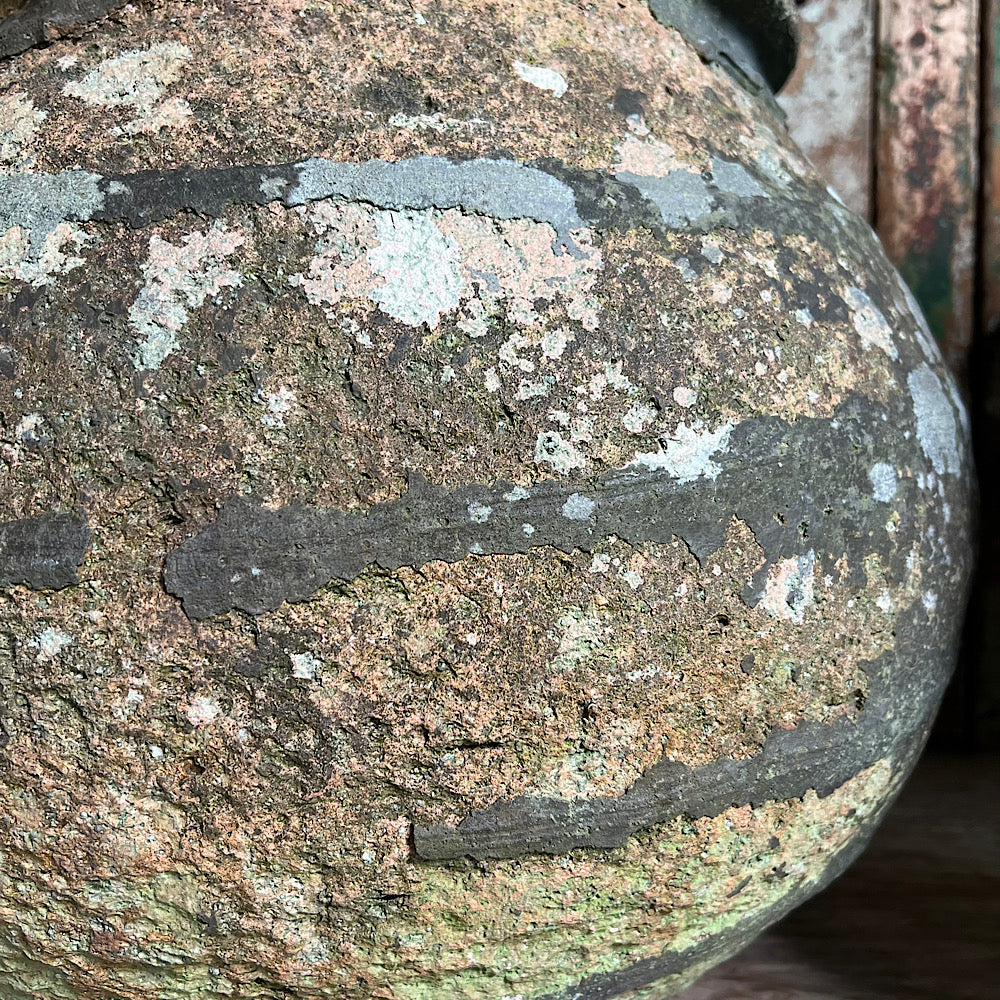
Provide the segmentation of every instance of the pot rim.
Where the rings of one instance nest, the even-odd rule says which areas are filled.
[[[707,61],[718,63],[758,89],[765,89],[776,95],[794,69],[799,49],[800,35],[794,0],[646,0],[647,5],[660,23],[676,28],[699,52]]]

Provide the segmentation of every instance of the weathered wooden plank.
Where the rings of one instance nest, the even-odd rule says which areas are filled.
[[[809,0],[801,8],[802,43],[797,68],[777,100],[788,114],[790,133],[823,176],[850,208],[870,219],[872,204],[872,129],[875,20],[876,0]]]
[[[983,309],[984,332],[1000,337],[1000,0],[987,0],[984,6],[982,39],[985,50],[984,66],[988,68],[988,76],[984,83],[983,126],[985,130],[984,142],[982,243]]]
[[[883,0],[880,11],[879,92],[877,115],[875,223],[885,247],[919,300],[953,370],[964,377],[974,325],[975,242],[979,168],[977,152],[979,103],[979,10],[975,0],[929,3],[924,0]]]

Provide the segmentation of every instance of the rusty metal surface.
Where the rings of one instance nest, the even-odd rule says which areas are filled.
[[[974,326],[975,233],[979,168],[977,155],[979,19],[977,4],[967,0],[933,5],[912,0],[885,0],[880,9],[878,131],[876,146],[876,227],[887,250],[920,302],[949,364],[959,375],[963,375]]]
[[[869,219],[872,211],[872,105],[874,64],[875,0],[810,0],[800,8],[802,40],[797,68],[777,100],[787,113],[791,135],[849,207]]]

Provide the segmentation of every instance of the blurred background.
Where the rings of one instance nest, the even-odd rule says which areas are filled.
[[[795,74],[778,97],[795,139],[848,206],[868,219],[919,301],[965,397],[971,415],[981,498],[977,568],[959,663],[923,759],[866,853],[843,877],[740,954],[681,995],[683,1000],[998,1000],[1000,996],[1000,211],[1000,0],[799,0],[803,44]]]

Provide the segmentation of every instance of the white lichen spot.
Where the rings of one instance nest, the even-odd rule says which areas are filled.
[[[569,343],[575,339],[572,333],[561,328],[547,330],[543,335],[540,342],[540,349],[543,356],[551,360],[555,360],[561,357]]]
[[[883,589],[875,601],[876,606],[882,611],[887,614],[891,612],[894,607],[894,603],[888,589]]]
[[[22,416],[15,427],[14,436],[21,443],[30,447],[38,447],[51,439],[45,430],[45,422],[43,417],[40,413],[34,412]]]
[[[177,335],[188,320],[191,310],[200,307],[207,298],[217,295],[223,288],[242,285],[241,274],[225,266],[225,259],[245,243],[245,237],[238,232],[226,230],[220,222],[205,233],[194,232],[183,237],[181,245],[174,245],[155,235],[150,238],[148,259],[141,269],[146,282],[129,312],[129,322],[140,338],[132,359],[140,370],[156,369],[179,345]]]
[[[806,327],[810,327],[814,323],[814,318],[808,308],[799,308],[793,313],[794,317],[799,324]]]
[[[631,394],[638,392],[639,387],[624,374],[624,363],[621,359],[614,362],[604,362],[603,371],[607,385],[614,390]]]
[[[814,599],[815,552],[811,550],[805,554],[778,561],[769,568],[763,596],[756,607],[777,618],[799,624],[803,622],[805,611]]]
[[[130,687],[123,700],[119,717],[123,718],[135,711],[138,706],[143,703],[145,699],[143,694],[135,688]]]
[[[36,636],[32,644],[38,647],[38,653],[36,657],[37,662],[48,662],[59,656],[62,651],[73,643],[73,639],[68,635],[56,629],[49,627]]]
[[[149,745],[148,748],[149,754],[152,759],[157,760],[162,758],[164,754],[163,749],[157,745]]]
[[[16,91],[0,96],[0,176],[15,169],[21,170],[30,169],[31,164],[30,150],[39,126],[47,116],[46,112],[36,108],[33,101],[26,93]]]
[[[368,262],[375,274],[383,279],[383,284],[374,286],[369,297],[380,306],[384,312],[408,325],[418,327],[425,323],[432,329],[436,328],[441,315],[458,307],[464,283],[458,245],[436,227],[427,212],[380,211],[375,214],[376,233],[379,244],[368,252]]]
[[[162,42],[143,50],[131,50],[105,60],[78,81],[69,82],[63,88],[63,93],[95,106],[132,108],[134,115],[133,119],[115,132],[127,134],[152,133],[162,128],[183,125],[192,113],[187,101],[177,98],[162,101],[166,88],[180,78],[182,66],[191,58],[190,48],[178,42]]]
[[[530,492],[526,489],[519,486],[515,486],[509,491],[503,494],[503,499],[511,503],[522,501],[530,498]]]
[[[633,569],[619,571],[619,577],[634,591],[643,585],[644,579],[640,573]]]
[[[932,615],[936,611],[938,600],[938,596],[936,592],[930,591],[925,591],[921,597],[921,602],[928,615]]]
[[[702,256],[712,264],[719,264],[723,259],[723,253],[717,242],[711,237],[707,236],[703,236],[701,242],[701,250]]]
[[[928,365],[924,364],[910,373],[907,378],[917,424],[917,435],[920,447],[939,475],[948,472],[959,474],[961,470],[961,462],[957,440],[958,432],[954,408],[938,376]]]
[[[571,669],[590,658],[602,645],[603,628],[598,617],[592,608],[585,611],[581,608],[575,608],[562,613],[557,622],[560,632],[559,643],[556,657],[550,662],[550,668],[558,671]]]
[[[484,377],[484,387],[488,392],[493,393],[497,392],[501,387],[501,382],[495,368],[492,367],[486,370]]]
[[[185,710],[188,721],[195,727],[205,726],[216,720],[221,713],[221,708],[216,700],[208,696],[196,696],[191,699]]]
[[[486,523],[492,513],[492,507],[478,502],[468,504],[467,511],[470,521],[477,523]]]
[[[641,465],[652,471],[664,471],[684,484],[700,478],[716,479],[722,469],[711,457],[727,447],[733,425],[727,422],[714,431],[699,431],[680,423],[671,438],[665,440],[660,450],[655,452],[639,453],[629,465]]]
[[[542,397],[546,396],[554,385],[556,380],[553,376],[546,376],[541,379],[533,381],[528,379],[522,379],[518,387],[516,398],[521,401],[525,401],[532,398]]]
[[[322,665],[322,661],[307,652],[303,653],[290,654],[290,661],[292,669],[292,676],[299,679],[310,680],[314,680],[318,672]]]
[[[0,277],[14,278],[30,283],[34,288],[50,284],[55,275],[63,274],[84,264],[84,260],[74,252],[93,242],[95,238],[73,223],[62,221],[45,234],[39,246],[33,246],[30,231],[15,225],[0,235]]]
[[[865,292],[850,285],[843,294],[844,301],[850,309],[853,326],[858,334],[865,349],[878,347],[894,360],[898,357],[898,352],[893,341],[893,330],[882,313],[872,302]]]
[[[686,257],[679,257],[671,261],[672,265],[677,268],[680,273],[682,280],[688,283],[698,281],[698,273],[690,266],[690,260]]]
[[[897,474],[894,468],[886,463],[879,462],[874,464],[870,470],[869,475],[873,490],[875,501],[889,503],[896,497],[898,481]]]
[[[475,297],[465,301],[457,324],[459,330],[474,340],[487,336],[491,329],[491,319],[490,315],[481,299]]]
[[[522,334],[514,332],[500,347],[498,353],[499,361],[508,367],[530,373],[535,370],[535,363],[529,359],[519,356],[517,351],[531,346],[531,341]]]
[[[285,424],[285,419],[293,410],[297,402],[297,398],[294,392],[286,387],[280,387],[277,391],[263,395],[262,399],[267,410],[261,417],[261,423],[271,428],[283,428]]]
[[[561,511],[563,517],[572,520],[587,520],[597,508],[597,502],[579,493],[574,493],[569,496],[562,506]]]
[[[527,523],[522,523],[522,531],[525,535],[530,536],[535,533],[535,529],[532,524],[525,522]]]
[[[559,431],[543,431],[538,434],[534,454],[534,460],[536,464],[549,464],[556,473],[566,474],[575,469],[583,469],[586,464],[586,458],[571,440],[565,440]]]
[[[568,86],[564,77],[554,69],[527,64],[516,60],[512,65],[516,74],[524,81],[537,88],[552,92],[556,98],[560,98],[566,93]]]
[[[683,408],[689,408],[697,402],[698,397],[697,392],[686,386],[681,385],[674,388],[672,396],[676,404]]]
[[[649,403],[640,403],[632,406],[622,418],[622,423],[628,431],[634,434],[642,434],[650,424],[654,422],[657,416],[657,409]]]
[[[593,555],[589,569],[589,573],[607,574],[610,568],[611,562],[611,556],[605,553],[598,553]]]

